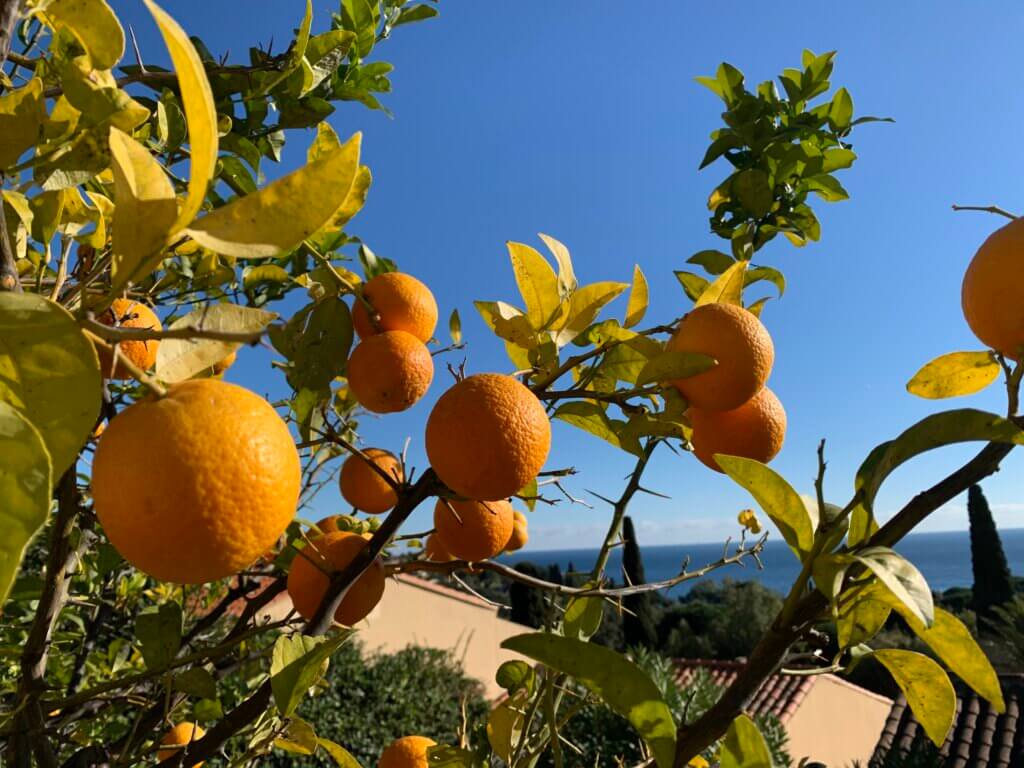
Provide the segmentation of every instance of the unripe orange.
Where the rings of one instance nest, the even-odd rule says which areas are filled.
[[[717,471],[722,471],[714,458],[715,454],[740,456],[767,463],[777,455],[783,445],[786,429],[786,413],[781,403],[771,390],[766,387],[752,399],[738,408],[728,411],[712,411],[691,407],[687,413],[693,429],[691,441],[696,457],[708,467]]]
[[[354,328],[361,339],[386,331],[400,330],[410,333],[426,344],[432,337],[438,320],[438,308],[432,292],[420,281],[408,274],[397,272],[379,274],[365,283],[362,288],[362,297],[373,306],[378,319],[375,325],[363,301],[357,300],[353,306],[352,316]]]
[[[504,548],[504,552],[513,552],[521,549],[528,543],[528,522],[526,517],[520,510],[513,510],[513,525],[512,532],[509,539]]]
[[[774,350],[771,338],[764,326],[753,313],[737,305],[715,303],[697,307],[685,316],[665,349],[669,351],[702,353],[715,359],[717,363],[714,367],[694,376],[671,382],[693,406],[708,410],[731,410],[750,400],[765,385],[774,363]]]
[[[378,768],[429,768],[427,753],[428,749],[436,744],[434,740],[421,736],[405,736],[395,741],[384,750],[378,762]]]
[[[161,322],[155,313],[146,305],[131,299],[118,298],[113,301],[109,309],[97,318],[99,322],[114,327],[152,330],[159,331],[163,329]],[[144,341],[122,341],[117,344],[117,359],[125,358],[143,371],[149,370],[155,363],[160,341],[155,339]],[[124,379],[131,378],[131,374],[119,361],[115,368],[112,354],[102,347],[97,347],[101,374],[108,379]]]
[[[161,745],[170,748],[157,750],[157,759],[162,762],[176,755],[184,748],[205,736],[205,730],[197,724],[189,722],[182,722],[174,726],[161,740]],[[200,768],[204,763],[199,762],[187,764],[194,768]]]
[[[1024,346],[1024,219],[1016,219],[989,236],[975,255],[964,276],[961,295],[963,313],[973,333],[987,346],[1014,360],[1021,360],[1021,350]]]
[[[513,510],[510,503],[504,500],[482,502],[473,500],[450,500],[438,499],[434,513],[435,534],[444,548],[456,558],[471,561],[485,560],[502,552],[513,532]]]
[[[512,496],[534,479],[546,460],[550,449],[551,429],[544,407],[532,392],[512,376],[487,373],[470,376],[454,385],[438,399],[428,419],[425,437],[426,450],[432,466],[439,478],[456,493],[469,499],[498,500]]]
[[[369,542],[358,534],[347,532],[328,533],[313,539],[296,554],[288,574],[287,585],[288,592],[296,609],[305,619],[310,620],[316,613],[328,589],[330,580],[327,573],[335,573],[345,568]],[[381,599],[385,586],[385,574],[381,561],[378,557],[365,572],[351,585],[333,617],[336,622],[348,626],[356,624],[368,615]]]
[[[427,347],[416,337],[404,331],[388,331],[367,338],[355,347],[348,362],[348,381],[352,392],[358,402],[369,411],[377,413],[387,413],[403,411],[409,408],[425,394],[431,383],[434,371],[433,360]]]
[[[361,455],[353,454],[344,461],[340,474],[339,483],[341,492],[346,501],[357,509],[372,514],[381,514],[393,508],[397,502],[397,492]],[[363,451],[363,455],[369,459],[398,483],[404,481],[401,463],[395,455],[385,450],[377,448],[368,448]]]

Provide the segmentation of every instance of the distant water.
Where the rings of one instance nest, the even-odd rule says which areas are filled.
[[[969,587],[972,582],[969,535],[966,531],[911,534],[897,546],[896,550],[919,568],[934,591],[943,591],[952,587]],[[785,544],[774,536],[766,545],[760,557],[765,567],[760,571],[748,557],[746,567],[728,566],[714,571],[705,578],[715,579],[756,580],[777,591],[785,592],[799,573],[797,560]],[[722,544],[692,544],[694,545],[641,546],[646,578],[649,582],[666,580],[679,573],[682,562],[689,555],[691,570],[722,558]],[[566,550],[526,551],[502,558],[511,565],[526,560],[538,566],[558,565],[565,573],[571,565],[577,570],[588,571],[598,554],[596,549]],[[999,531],[1011,572],[1018,576],[1024,576],[1024,528]],[[621,581],[621,547],[612,551],[607,572],[617,580]],[[674,595],[685,592],[697,581],[683,583],[673,590]]]

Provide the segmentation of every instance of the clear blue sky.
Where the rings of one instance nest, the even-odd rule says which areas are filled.
[[[378,54],[395,64],[392,119],[346,104],[330,120],[340,135],[364,131],[364,155],[376,178],[366,207],[348,228],[433,287],[445,319],[453,307],[463,316],[469,371],[511,370],[501,346],[473,310],[472,299],[518,299],[503,243],[513,239],[539,245],[536,232],[550,233],[570,246],[580,280],[628,280],[635,261],[651,279],[651,321],[668,321],[689,305],[672,275],[694,251],[722,243],[708,233],[704,202],[725,168],[696,171],[721,105],[692,79],[727,59],[757,82],[799,63],[801,49],[840,51],[833,82],[849,87],[858,113],[893,116],[897,124],[862,126],[853,137],[860,161],[841,178],[853,199],[819,207],[823,240],[800,251],[783,242],[769,246],[761,261],[782,268],[790,284],[785,298],[768,306],[763,318],[775,340],[777,360],[771,383],[790,415],[786,447],[773,465],[803,492],[811,489],[817,440],[828,439],[830,501],[848,501],[856,467],[872,447],[941,407],[1003,408],[999,389],[942,405],[908,396],[903,385],[922,363],[946,351],[979,348],[960,314],[961,274],[978,245],[1002,220],[982,213],[951,213],[950,203],[1001,204],[1020,213],[1024,158],[1020,145],[1024,113],[1024,8],[1019,3],[891,2],[813,10],[671,2],[480,2],[446,0],[437,19],[398,31]],[[632,510],[643,544],[721,540],[736,533],[735,513],[751,501],[727,478],[662,448],[644,482],[673,500],[638,497]],[[609,511],[584,489],[615,496],[633,460],[598,440],[557,423],[549,467],[575,466],[580,472],[567,487],[596,504],[593,510],[561,503],[530,516],[533,547],[588,546],[599,542]],[[280,47],[302,16],[301,0],[166,0],[165,7],[213,50],[243,61],[249,44],[274,38]],[[432,403],[449,382],[440,366],[430,394],[405,415],[364,421],[366,442],[398,451],[410,435],[412,462],[423,467],[422,428]],[[916,461],[891,476],[876,506],[883,519],[973,452],[953,448]],[[1024,526],[1024,456],[1019,450],[984,487],[1001,527]],[[283,381],[261,352],[246,351],[228,378],[274,397],[284,393]],[[147,60],[166,58],[153,24],[136,0],[113,0],[117,12],[134,26]],[[964,528],[966,516],[961,498],[928,521],[931,530]],[[312,133],[292,132],[284,169],[301,160]],[[335,3],[315,0],[314,31],[323,31]],[[333,488],[319,500],[319,512],[343,511],[341,497]],[[425,508],[411,525],[429,525]]]

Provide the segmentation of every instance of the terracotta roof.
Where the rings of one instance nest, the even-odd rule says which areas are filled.
[[[939,752],[941,762],[936,764],[936,768],[1019,768],[1024,765],[1024,722],[1021,717],[1024,706],[1024,675],[1006,675],[1000,677],[1006,705],[1006,713],[998,714],[991,709],[988,703],[971,691],[960,691],[957,700],[957,713],[952,728]],[[874,753],[872,763],[882,760],[890,751],[906,753],[922,747],[927,738],[901,695],[894,703]]]
[[[821,676],[797,676],[774,674],[767,679],[757,691],[746,710],[751,715],[772,714],[784,723],[795,713],[809,690]],[[740,661],[700,660],[678,659],[673,662],[676,668],[676,681],[682,688],[691,682],[698,669],[706,671],[714,683],[721,686],[727,686],[733,682],[745,663]]]

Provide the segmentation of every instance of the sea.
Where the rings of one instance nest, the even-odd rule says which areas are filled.
[[[933,591],[939,592],[954,587],[969,587],[973,582],[969,535],[967,531],[910,534],[894,548],[921,571]],[[705,579],[755,580],[774,590],[785,593],[799,573],[799,562],[783,541],[770,539],[761,554],[762,570],[749,557],[744,566],[732,565],[711,572]],[[688,556],[691,570],[723,558],[723,543],[705,544],[642,546],[641,553],[647,582],[667,580],[678,574],[684,561]],[[570,570],[589,571],[596,558],[598,549],[527,550],[500,558],[510,564],[526,561],[542,567],[557,565],[565,572]],[[1014,575],[1024,577],[1024,528],[999,531],[1006,558]],[[621,582],[621,548],[614,548],[606,573]],[[685,594],[698,580],[678,584],[672,591],[673,595]]]

